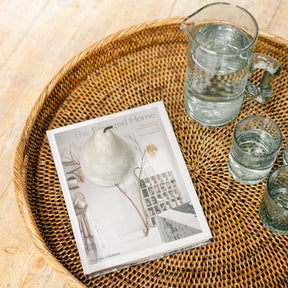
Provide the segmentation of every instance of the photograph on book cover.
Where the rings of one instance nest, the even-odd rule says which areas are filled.
[[[123,266],[131,265],[204,243],[212,237],[179,147],[163,102],[157,102],[118,113],[47,131],[48,138],[56,166],[84,271],[85,274],[97,273],[102,274]]]

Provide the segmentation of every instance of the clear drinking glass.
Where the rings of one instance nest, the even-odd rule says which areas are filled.
[[[287,143],[283,153],[283,161],[284,165],[288,165],[288,145]]]
[[[259,216],[262,222],[266,228],[275,233],[283,235],[288,235],[288,166],[286,165],[278,168],[269,176],[264,193],[263,198],[260,204],[259,211]]]
[[[228,160],[228,169],[233,178],[242,183],[247,184],[257,184],[265,179],[274,163],[279,152],[282,142],[282,134],[276,123],[267,117],[254,115],[243,119],[236,126],[233,135],[230,152]]]
[[[260,102],[264,103],[272,97],[272,80],[280,74],[281,66],[279,62],[273,58],[263,54],[253,53],[254,48],[258,37],[258,26],[253,16],[246,10],[236,5],[227,3],[213,3],[204,7],[185,19],[181,24],[180,28],[183,30],[188,39],[187,63],[184,102],[187,113],[193,120],[205,126],[211,127],[222,126],[227,124],[238,116],[242,103],[244,97],[252,98]],[[248,81],[248,76],[252,74],[253,70],[258,68],[266,70],[260,82],[260,88],[258,88]]]

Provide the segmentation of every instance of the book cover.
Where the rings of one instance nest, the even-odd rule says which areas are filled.
[[[162,101],[94,119],[47,131],[47,135],[53,156],[79,253],[84,273],[90,278],[132,265],[147,261],[209,242],[212,236],[192,182],[168,116]]]

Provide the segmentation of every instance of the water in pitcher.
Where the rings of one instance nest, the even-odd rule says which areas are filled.
[[[242,31],[229,25],[208,25],[195,33],[194,38],[199,45],[194,45],[194,43],[190,43],[191,55],[191,61],[187,64],[185,94],[185,107],[188,114],[196,121],[205,126],[219,126],[227,124],[237,117],[240,109],[243,98],[243,94],[247,81],[248,73],[252,59],[252,49],[242,50],[249,45],[250,41],[246,34]]]

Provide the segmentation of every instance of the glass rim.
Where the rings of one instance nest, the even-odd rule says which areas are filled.
[[[247,10],[244,8],[238,5],[233,3],[223,2],[215,2],[206,5],[202,7],[195,12],[185,18],[182,22],[180,27],[182,30],[183,23],[187,22],[187,21],[200,12],[212,6],[223,5],[230,6],[239,9],[243,11],[249,16],[250,16],[255,26],[255,34],[251,41],[248,42],[250,43],[243,48],[238,50],[237,52],[239,54],[248,50],[254,45],[257,40],[259,32],[259,30],[257,22],[253,15]],[[216,52],[212,50],[208,49],[204,47],[196,41],[194,37],[189,33],[193,41],[200,49],[209,54],[218,55],[235,55],[236,53],[222,52]]]
[[[285,146],[284,151],[285,153],[285,151],[288,152],[288,142]]]
[[[286,169],[288,173],[288,165],[283,165],[278,167],[273,171],[271,172],[267,180],[266,185],[266,190],[273,202],[278,206],[283,209],[288,211],[288,207],[284,206],[279,204],[280,203],[276,201],[271,194],[271,193],[268,188],[268,186],[272,177],[276,174],[279,170]]]
[[[288,165],[288,142],[287,144],[286,142],[285,147],[283,151],[282,160],[283,158],[284,165]]]
[[[241,148],[239,145],[236,137],[237,131],[239,128],[240,124],[244,123],[243,122],[253,118],[258,118],[267,120],[273,124],[277,129],[279,133],[280,137],[281,138],[277,141],[279,142],[276,148],[271,152],[268,155],[271,155],[277,152],[281,148],[283,135],[278,125],[270,118],[266,116],[258,115],[251,115],[249,116],[244,118],[237,123],[234,130],[233,134],[233,138],[238,147],[241,151],[243,153],[247,155],[252,157],[257,158],[267,157],[267,155],[264,156],[262,155],[254,155]]]

